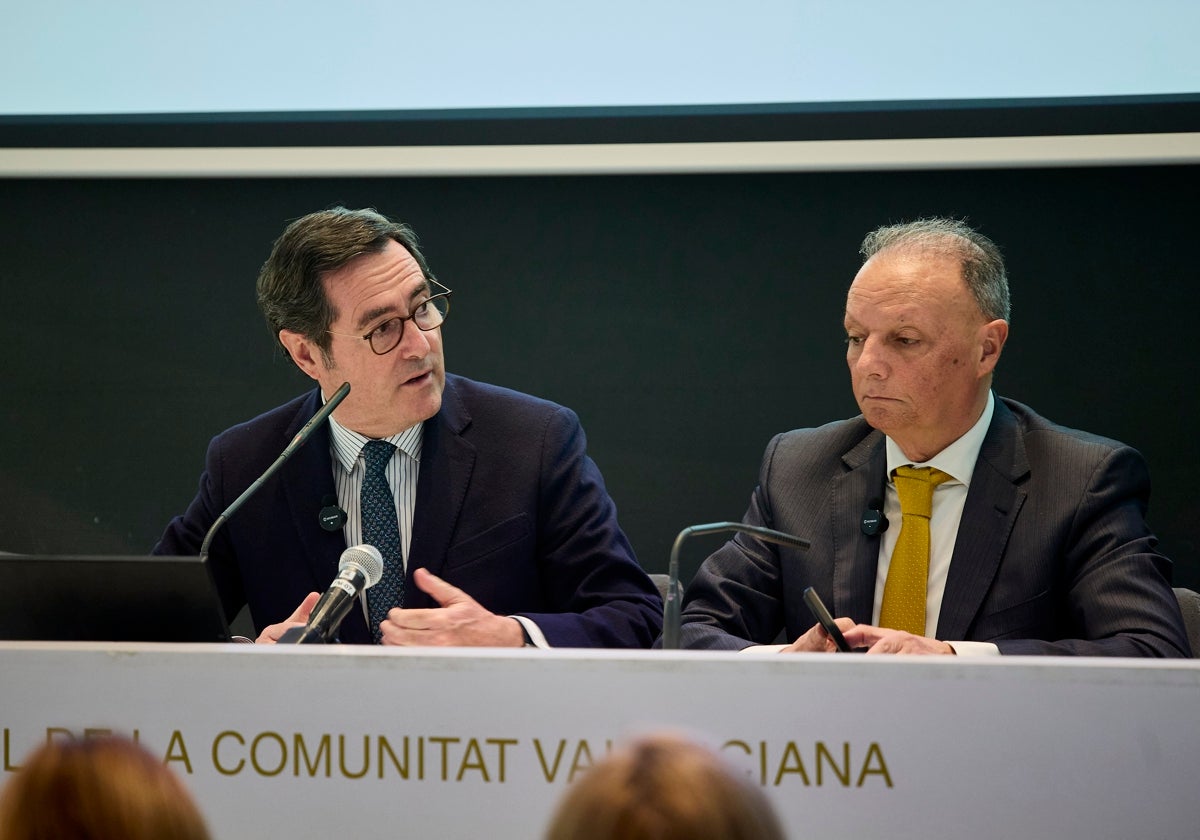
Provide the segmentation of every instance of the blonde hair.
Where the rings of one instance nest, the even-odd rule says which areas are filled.
[[[56,837],[77,840],[209,840],[209,834],[199,809],[179,779],[154,756],[131,740],[109,736],[76,740],[55,740],[35,749],[0,791],[0,840],[51,840]]]
[[[547,840],[740,840],[785,840],[778,818],[761,790],[731,769],[716,753],[679,735],[661,734],[638,738],[602,759],[574,784],[559,803],[545,836]]]

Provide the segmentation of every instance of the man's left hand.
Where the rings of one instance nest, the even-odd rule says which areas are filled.
[[[463,591],[422,568],[415,571],[413,578],[417,586],[439,604],[441,608],[392,609],[381,625],[383,644],[406,646],[485,646],[520,647],[524,645],[524,631],[516,619],[491,613]]]

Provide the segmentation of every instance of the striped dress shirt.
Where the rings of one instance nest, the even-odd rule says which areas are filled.
[[[343,530],[347,545],[353,547],[362,543],[360,504],[361,487],[365,471],[365,463],[361,453],[369,438],[346,428],[331,417],[329,421],[331,432],[331,450],[338,503],[348,515]],[[396,446],[396,451],[387,466],[386,479],[395,499],[402,552],[406,565],[410,547],[421,452],[423,424],[419,423],[406,430],[384,439]]]

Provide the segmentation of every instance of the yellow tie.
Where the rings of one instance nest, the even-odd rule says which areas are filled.
[[[921,636],[925,636],[927,587],[930,547],[930,521],[933,491],[936,486],[953,477],[934,468],[917,468],[905,465],[897,468],[893,473],[894,483],[901,503],[902,525],[889,565],[880,615],[880,626],[902,630]]]

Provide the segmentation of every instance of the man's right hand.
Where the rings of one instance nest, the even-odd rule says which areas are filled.
[[[275,644],[286,631],[293,627],[301,627],[305,626],[311,613],[320,597],[319,593],[311,592],[297,608],[290,617],[283,622],[267,626],[257,638],[255,643],[266,644]]]
[[[820,624],[815,624],[812,628],[789,645],[782,648],[780,653],[811,652],[834,652],[838,650],[837,645]],[[843,617],[834,620],[838,627],[843,633],[856,626],[852,619]]]

